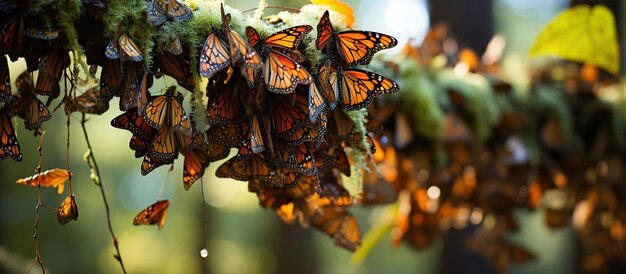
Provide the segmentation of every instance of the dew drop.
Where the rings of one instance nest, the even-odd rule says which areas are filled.
[[[204,258],[208,257],[208,252],[206,248],[205,248],[201,250],[200,253],[201,257]]]

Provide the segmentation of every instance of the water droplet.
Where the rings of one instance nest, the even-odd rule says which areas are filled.
[[[205,248],[201,250],[200,253],[200,254],[202,258],[206,258],[208,256],[208,252],[206,248]]]

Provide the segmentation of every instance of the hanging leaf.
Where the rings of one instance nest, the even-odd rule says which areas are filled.
[[[562,12],[545,27],[536,39],[530,51],[529,55],[533,57],[546,55],[583,63],[591,63],[615,75],[619,74],[620,68],[619,46],[616,33],[616,26],[614,16],[606,6],[600,5],[596,5],[592,7],[588,5],[577,5]]]
[[[37,186],[38,184],[42,187],[52,187],[57,188],[58,195],[64,192],[64,184],[68,179],[71,174],[68,170],[55,168],[55,169],[48,170],[42,173],[36,174],[30,177],[19,179],[15,182],[18,184],[22,184],[30,186]]]

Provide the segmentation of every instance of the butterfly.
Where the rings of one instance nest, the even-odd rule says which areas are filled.
[[[312,79],[311,75],[297,61],[304,61],[304,56],[297,51],[297,48],[308,32],[312,31],[312,27],[307,25],[302,25],[293,27],[277,32],[262,40],[257,31],[253,28],[248,26],[246,29],[246,35],[252,47],[256,47],[259,51],[261,56],[264,60],[263,71],[263,76],[264,82],[268,90],[275,93],[280,93],[284,94],[293,92],[298,84],[307,84],[311,83]]]
[[[17,94],[12,102],[12,109],[11,116],[16,115],[23,119],[26,129],[31,130],[38,130],[41,124],[51,118],[51,114],[47,107],[37,97],[34,92],[32,78],[29,72],[26,71],[17,77],[16,84],[19,94]]]
[[[285,167],[292,171],[294,171],[307,176],[313,176],[317,175],[317,169],[315,161],[311,151],[307,143],[303,143],[298,145],[293,146],[283,145],[278,148],[281,152],[280,162],[280,166]]]
[[[186,191],[188,190],[196,180],[203,176],[205,169],[210,163],[209,156],[207,152],[203,150],[191,150],[184,153],[183,178],[183,185]]]
[[[116,59],[129,60],[137,62],[143,61],[143,52],[139,45],[126,34],[121,34],[117,40],[118,41],[112,40],[107,44],[105,51],[105,56],[110,59]]]
[[[58,97],[60,90],[59,81],[61,80],[64,70],[70,65],[70,58],[68,52],[61,50],[56,50],[51,52],[42,58],[39,63],[39,74],[35,88],[35,92],[42,95],[50,96],[50,98],[54,98]]]
[[[227,147],[229,148],[234,147],[239,147],[244,140],[245,136],[244,135],[246,131],[242,124],[220,124],[212,125],[206,132],[208,144],[214,144]]]
[[[358,225],[354,216],[341,207],[334,207],[323,207],[316,211],[311,218],[311,222],[313,226],[323,231],[334,239],[335,243],[351,251],[355,251],[361,244],[361,238]]]
[[[57,221],[62,225],[66,225],[69,221],[73,220],[77,220],[78,216],[78,211],[74,196],[73,194],[68,196],[67,196],[57,210]]]
[[[119,60],[113,60],[105,58],[103,62],[100,80],[100,96],[103,101],[108,101],[118,94],[121,87],[122,82],[125,77],[123,76],[122,69],[123,63]],[[129,66],[129,64],[125,66]]]
[[[329,80],[337,95],[337,104],[343,108],[350,110],[357,110],[367,107],[372,101],[374,97],[384,94],[394,93],[399,91],[399,85],[394,81],[381,75],[371,72],[358,69],[344,69],[340,68],[330,74]]]
[[[220,76],[215,80],[210,80],[207,86],[207,95],[209,98],[207,105],[207,121],[209,125],[229,123],[235,123],[241,120],[240,115],[242,112],[242,105],[239,99],[240,91],[245,90],[245,85],[242,81],[238,81],[240,77],[234,76],[227,83],[223,84],[219,82]]]
[[[151,85],[152,77],[147,74],[142,64],[136,63],[127,63],[123,64],[125,69],[123,72],[123,77],[118,94],[120,98],[119,103],[119,110],[126,111],[135,108],[140,112],[142,111],[147,104],[148,98],[149,97],[148,86]]]
[[[329,42],[334,41],[341,57],[345,61],[348,66],[357,65],[365,65],[369,64],[374,54],[381,50],[391,48],[397,45],[397,41],[394,37],[381,33],[366,31],[352,30],[337,32],[333,28],[329,18],[329,12],[326,11],[317,26],[317,34],[316,45],[319,50],[321,50],[329,45]]]
[[[225,14],[222,3],[221,10],[222,25],[220,29],[212,27],[211,33],[207,38],[201,52],[200,61],[200,72],[202,76],[211,78],[215,72],[219,71],[229,66],[241,63],[240,71],[247,81],[249,86],[254,86],[256,73],[261,66],[261,59],[255,50],[236,32],[229,28],[231,18],[230,14]]]
[[[184,54],[176,55],[169,52],[162,52],[154,55],[153,73],[157,75],[161,73],[170,76],[175,79],[180,86],[190,91],[194,91],[196,82],[191,71],[190,58],[188,54]]]
[[[177,0],[152,0],[148,7],[147,18],[149,23],[154,26],[158,26],[166,22],[168,18],[173,20],[182,22],[190,20],[193,16],[193,12],[188,6],[181,2]]]
[[[316,76],[309,87],[308,99],[309,105],[309,118],[312,123],[315,123],[320,115],[327,106],[332,110],[336,107],[338,98],[337,89],[330,85],[330,75],[333,68],[331,67],[329,62],[324,62],[320,67]]]
[[[3,52],[8,53],[11,60],[16,62],[18,58],[24,55],[24,21],[22,16],[18,15],[13,18],[10,22],[5,25],[0,32],[1,37],[0,44],[0,50]]]
[[[22,161],[22,156],[21,149],[17,138],[10,118],[8,111],[4,109],[0,111],[0,160],[10,157],[16,161]]]
[[[216,171],[216,176],[222,178],[230,178],[241,181],[247,181],[256,179],[264,181],[271,181],[274,179],[275,173],[274,169],[270,167],[263,156],[256,154],[250,157],[246,157],[238,155],[223,163]]]
[[[71,113],[76,111],[81,113],[96,114],[101,114],[107,111],[110,105],[105,101],[101,99],[99,89],[93,88],[88,90],[84,93],[74,98],[68,97],[64,98],[65,109],[66,113]]]
[[[7,60],[4,55],[0,57],[0,109],[4,105],[1,103],[10,103],[12,98],[11,85],[10,73]]]
[[[170,86],[163,95],[154,97],[145,107],[143,115],[145,120],[148,124],[156,129],[160,129],[164,126],[167,126],[176,131],[185,131],[189,133],[189,129],[188,119],[182,105],[183,99],[183,95],[176,90],[176,86]]]
[[[133,225],[145,225],[143,224],[152,225],[157,224],[159,229],[163,228],[166,216],[167,210],[169,206],[169,200],[160,200],[149,206],[143,210],[134,218]]]

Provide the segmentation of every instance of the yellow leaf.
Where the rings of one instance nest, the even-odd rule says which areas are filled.
[[[312,4],[317,5],[324,5],[329,7],[333,11],[343,15],[345,19],[344,18],[346,25],[350,28],[352,28],[355,22],[355,17],[353,9],[350,5],[346,3],[339,0],[311,0]]]
[[[64,192],[64,184],[71,174],[68,170],[55,168],[55,169],[48,170],[42,173],[34,175],[30,177],[19,179],[15,182],[18,184],[22,184],[36,187],[38,184],[42,187],[53,187],[57,188],[58,195]]]
[[[545,27],[536,39],[530,51],[529,55],[532,57],[543,55],[555,56],[567,60],[593,64],[615,75],[619,74],[619,46],[617,40],[615,20],[613,15],[607,7],[602,5],[596,5],[592,7],[585,5],[578,5],[562,12]]]

